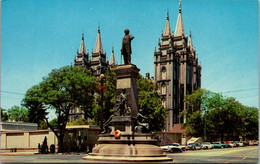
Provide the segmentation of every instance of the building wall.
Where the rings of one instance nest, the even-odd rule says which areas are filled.
[[[9,131],[1,131],[1,151],[6,151],[8,152],[10,148],[20,148],[25,150],[27,149],[34,148],[35,151],[38,151],[38,143],[42,144],[46,135],[47,139],[47,142],[48,146],[54,144],[57,149],[58,145],[58,140],[54,133],[50,130],[44,130],[22,131],[15,131],[11,130]],[[96,144],[98,139],[98,134],[97,136],[96,131],[100,129],[96,127],[90,127],[87,125],[85,126],[76,126],[67,128],[65,132],[64,143],[66,150],[77,150],[78,147],[83,146],[85,147],[90,144]]]
[[[35,131],[1,131],[1,149],[16,148],[38,148],[38,143],[42,144],[43,141],[46,135],[47,138],[47,142],[49,147],[52,143],[53,144],[57,146],[57,139],[53,132],[49,130],[37,130]]]

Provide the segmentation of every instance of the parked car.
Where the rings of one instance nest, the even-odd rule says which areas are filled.
[[[195,144],[196,143],[191,143],[187,145],[189,150],[200,150],[201,149],[201,145],[197,143]]]
[[[190,143],[187,145],[188,149],[189,150],[195,150],[195,145],[196,144]]]
[[[182,150],[179,144],[177,143],[169,143],[167,144],[165,145],[167,146],[162,146],[160,147],[163,151],[168,152],[174,153],[175,152],[182,152]]]
[[[201,143],[201,148],[204,149],[212,149],[213,147],[213,145],[209,142],[205,142]]]
[[[222,141],[221,140],[221,144],[225,147],[223,148],[227,148],[228,146],[228,144],[226,142]]]
[[[249,142],[247,141],[243,141],[244,146],[249,146]]]
[[[234,145],[236,145],[234,141],[224,141],[228,144],[228,147],[232,148],[236,146]]]
[[[237,143],[239,144],[239,147],[243,147],[244,145],[244,143],[242,142]]]
[[[238,141],[233,141],[235,142],[237,147],[243,147],[244,145],[242,142]]]
[[[239,141],[232,141],[234,142],[234,146],[237,147],[239,146]]]
[[[188,149],[187,145],[179,143],[180,146],[182,150],[183,151],[189,150]]]
[[[257,146],[258,145],[258,141],[254,140],[253,140],[249,142],[249,145],[252,146]]]
[[[214,148],[224,148],[226,145],[227,144],[223,144],[220,142],[214,142],[212,143]]]

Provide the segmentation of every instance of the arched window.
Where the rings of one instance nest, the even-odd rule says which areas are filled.
[[[162,100],[162,104],[165,108],[166,106],[166,100],[164,96],[161,100]]]
[[[162,100],[162,104],[165,108],[166,106],[166,101],[164,100]]]
[[[161,87],[162,91],[161,89],[161,94],[164,95],[166,94],[166,85],[164,84],[163,83]]]
[[[161,76],[162,78],[160,79],[166,79],[166,68],[164,67],[162,67],[161,72]]]

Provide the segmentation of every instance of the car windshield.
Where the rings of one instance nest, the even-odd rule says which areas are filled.
[[[200,143],[203,145],[209,144],[207,143]]]

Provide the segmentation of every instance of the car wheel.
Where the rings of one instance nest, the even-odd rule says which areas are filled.
[[[173,153],[174,152],[172,148],[170,151],[170,153]]]
[[[209,149],[207,145],[206,148],[207,149]]]
[[[225,147],[221,146],[221,150],[222,149]]]

